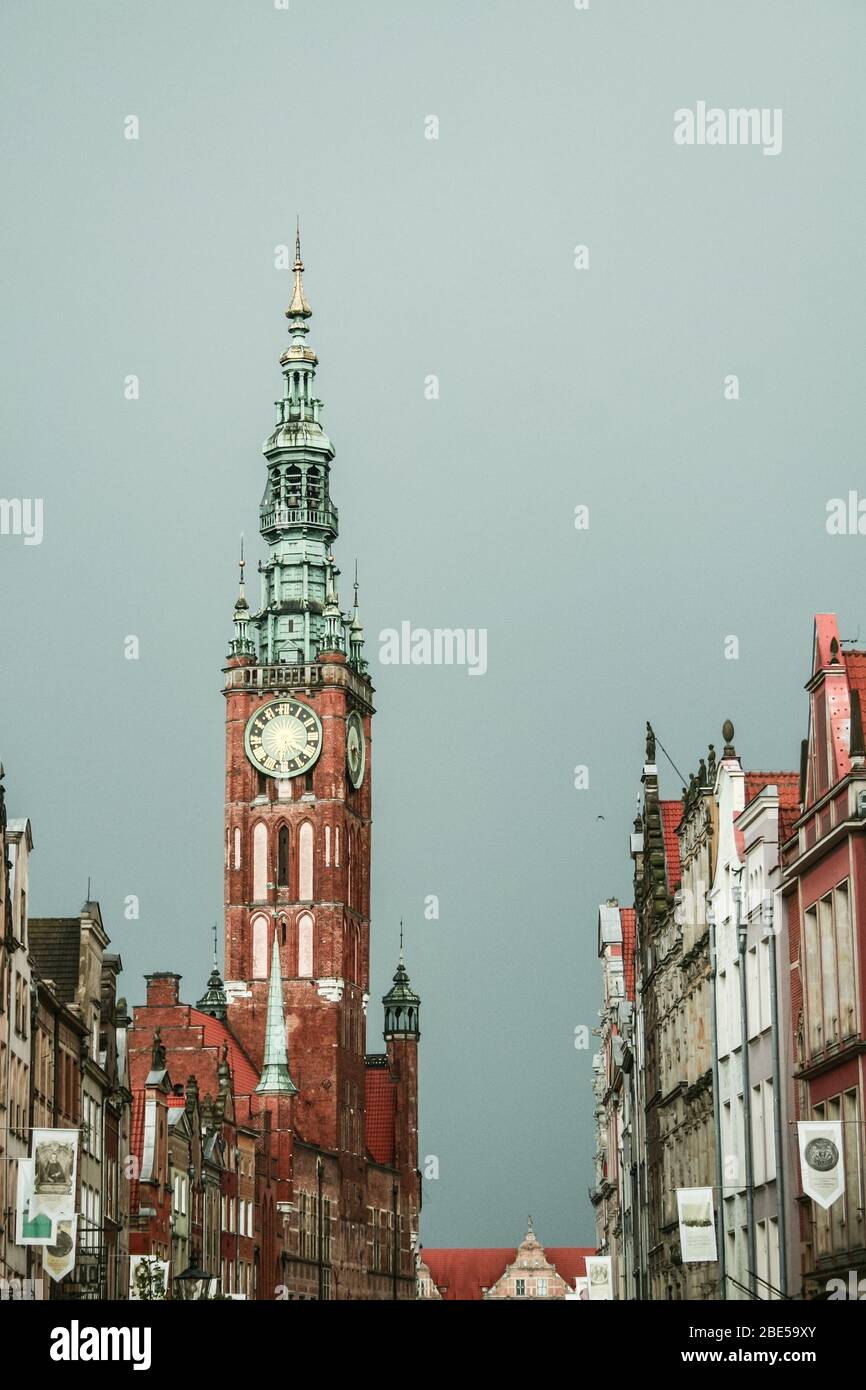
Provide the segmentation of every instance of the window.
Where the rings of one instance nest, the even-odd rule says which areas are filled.
[[[268,970],[268,922],[266,916],[260,913],[253,918],[253,966],[252,973],[254,978],[259,979],[267,978]]]
[[[548,1280],[545,1278],[539,1278],[536,1287],[537,1296],[542,1297],[548,1297]]]
[[[515,1293],[517,1297],[524,1297],[526,1294],[526,1282],[524,1278],[517,1278],[515,1282]]]
[[[264,902],[267,897],[267,830],[264,822],[260,822],[255,825],[253,833],[253,897],[256,902]]]
[[[287,887],[289,882],[289,831],[287,825],[282,825],[279,831],[278,838],[278,861],[277,882],[278,886]]]
[[[842,1099],[843,1138],[846,1184],[845,1213],[848,1247],[860,1247],[864,1243],[864,1221],[861,1160],[861,1147],[857,1140],[862,1128],[862,1119],[858,1112],[858,1091],[854,1089],[845,1092]]]
[[[818,912],[824,1020],[824,1044],[839,1040],[837,989],[837,970],[835,937],[833,927],[832,896],[828,896],[818,904]]]
[[[313,976],[313,916],[309,913],[302,913],[298,919],[298,976],[308,978]]]
[[[804,913],[804,961],[806,980],[806,999],[808,1023],[807,1048],[809,1056],[823,1048],[821,1012],[821,980],[818,941],[817,907],[812,906]]]
[[[847,1037],[857,1032],[854,949],[848,887],[847,882],[834,889],[835,934],[837,943],[839,978],[839,1026],[840,1038]]]
[[[310,822],[306,821],[300,826],[299,839],[299,879],[298,896],[301,901],[312,901],[314,896],[313,887],[313,828]]]

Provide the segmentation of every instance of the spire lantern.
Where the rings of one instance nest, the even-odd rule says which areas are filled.
[[[410,1039],[416,1041],[420,1038],[420,998],[413,989],[405,967],[403,949],[403,928],[401,920],[400,929],[400,951],[398,965],[391,988],[382,999],[385,1011],[385,1022],[384,1037],[387,1042],[393,1039]]]
[[[278,939],[275,926],[273,941],[269,984],[263,1062],[261,1078],[256,1088],[256,1094],[297,1094],[297,1088],[292,1081],[289,1070],[286,1025],[284,1013]]]
[[[206,990],[202,997],[195,1004],[196,1009],[224,1022],[227,1017],[228,1000],[223,981],[219,970],[217,956],[217,927],[215,922],[213,926],[214,942],[213,963]]]

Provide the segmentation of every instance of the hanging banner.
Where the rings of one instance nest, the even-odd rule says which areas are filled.
[[[681,1256],[683,1262],[714,1262],[718,1259],[714,1214],[713,1193],[711,1188],[677,1189],[677,1199]]]
[[[803,1191],[824,1209],[829,1208],[844,1192],[844,1169],[842,1127],[841,1121],[814,1121],[798,1123],[799,1144]]]
[[[23,1246],[34,1245],[49,1245],[55,1240],[56,1224],[52,1217],[44,1213],[33,1215],[31,1210],[34,1182],[34,1164],[32,1159],[19,1159],[17,1164],[16,1223],[16,1244]]]
[[[31,1219],[43,1212],[54,1220],[73,1217],[76,1211],[76,1176],[79,1134],[77,1130],[61,1129],[34,1129],[32,1133],[32,1146],[31,1155],[34,1172],[33,1194],[30,1205]]]
[[[611,1257],[593,1257],[587,1256],[585,1262],[589,1301],[613,1300]]]
[[[77,1215],[67,1218],[58,1219],[56,1240],[52,1245],[46,1246],[43,1255],[43,1268],[54,1281],[58,1282],[74,1269],[76,1255]]]
[[[136,1254],[130,1255],[129,1264],[130,1287],[129,1298],[134,1301],[162,1301],[167,1297],[169,1268],[169,1262],[160,1260],[152,1256]]]

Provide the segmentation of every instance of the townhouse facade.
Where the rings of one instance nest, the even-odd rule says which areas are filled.
[[[730,720],[723,725],[721,757],[712,744],[677,804],[661,797],[654,736],[648,725],[640,809],[630,841],[634,885],[633,976],[629,976],[629,913],[612,898],[598,910],[598,952],[602,970],[601,1044],[593,1065],[596,1130],[596,1181],[591,1193],[596,1216],[598,1253],[610,1255],[618,1298],[762,1299],[829,1297],[834,1284],[866,1277],[864,1091],[866,1083],[866,907],[866,741],[863,728],[866,653],[841,640],[835,614],[815,618],[808,692],[808,732],[802,744],[800,772],[752,772],[741,765]],[[825,1208],[804,1192],[797,1125],[805,1120],[838,1124],[844,1191]],[[690,1188],[711,1189],[715,1224],[716,1260],[685,1260],[678,1229],[677,1192]]]

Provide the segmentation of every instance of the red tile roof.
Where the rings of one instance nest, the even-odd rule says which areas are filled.
[[[620,917],[623,941],[622,952],[623,956],[626,996],[628,1000],[634,1001],[635,995],[635,963],[636,917],[634,908],[620,908]]]
[[[131,1165],[133,1176],[130,1181],[130,1210],[134,1213],[138,1211],[140,1187],[139,1183],[140,1163],[143,1153],[145,1098],[145,1093],[143,1089],[137,1089],[132,1092],[132,1104],[130,1146],[130,1153],[139,1161]]]
[[[394,1161],[395,1139],[396,1089],[388,1068],[380,1065],[366,1067],[365,1078],[366,1112],[365,1127],[366,1146],[374,1161],[386,1165],[392,1165]]]
[[[682,817],[683,806],[681,800],[661,800],[660,804],[668,880],[668,889],[672,892],[681,878],[679,843],[676,831]]]
[[[746,772],[745,777],[745,803],[746,807],[766,786],[776,785],[779,793],[779,843],[784,843],[790,836],[794,824],[800,813],[799,787],[800,783],[799,774],[792,772]]]
[[[444,1288],[443,1299],[459,1301],[481,1300],[484,1289],[494,1285],[517,1256],[517,1248],[467,1249],[429,1249],[423,1246],[420,1257],[430,1270],[433,1282],[440,1290]],[[545,1256],[559,1274],[573,1289],[576,1278],[585,1276],[585,1257],[595,1255],[594,1248],[545,1247]]]
[[[195,1009],[190,1009],[190,1022],[203,1028],[203,1040],[206,1047],[222,1048],[224,1043],[228,1042],[228,1060],[233,1076],[233,1089],[235,1096],[250,1095],[254,1092],[260,1078],[259,1074],[243,1049],[225,1023]]]

